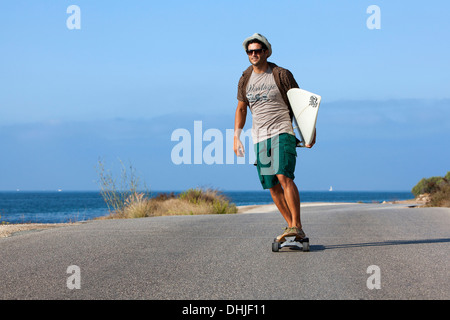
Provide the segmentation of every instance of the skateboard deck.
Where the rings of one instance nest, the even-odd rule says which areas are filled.
[[[301,249],[304,253],[310,251],[309,241],[309,237],[301,238],[300,236],[292,235],[284,235],[286,236],[282,236],[279,240],[275,238],[273,243],[272,244],[272,250],[273,252],[277,252],[281,249],[285,247],[297,249]]]

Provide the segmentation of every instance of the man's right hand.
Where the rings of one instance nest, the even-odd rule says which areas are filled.
[[[233,148],[235,153],[238,157],[243,157],[245,153],[245,150],[243,145],[239,138],[235,136],[234,139],[234,144]]]
[[[234,143],[233,147],[235,154],[239,157],[243,157],[245,153],[244,147],[240,140],[240,135],[244,127],[246,120],[247,111],[247,107],[246,103],[242,101],[238,101],[238,104],[236,110],[235,116],[234,137]]]

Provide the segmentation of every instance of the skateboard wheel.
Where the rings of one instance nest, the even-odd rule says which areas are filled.
[[[272,251],[274,252],[278,252],[279,250],[279,243],[277,242],[273,242],[272,245]]]
[[[309,240],[308,242],[303,242],[302,244],[304,253],[305,252],[309,252],[310,250]]]

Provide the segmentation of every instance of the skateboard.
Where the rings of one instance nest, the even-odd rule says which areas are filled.
[[[273,243],[272,244],[272,251],[277,253],[280,249],[285,247],[301,249],[305,252],[311,251],[310,250],[309,241],[309,237],[301,238],[298,236],[292,236],[287,235],[282,237],[278,240],[275,238]]]

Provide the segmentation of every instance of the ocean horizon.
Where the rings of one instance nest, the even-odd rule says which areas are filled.
[[[108,208],[99,191],[0,191],[0,223],[58,223],[84,221],[93,219],[110,214]],[[301,202],[323,202],[380,203],[384,201],[397,201],[414,199],[414,195],[409,191],[300,191]],[[273,203],[268,189],[258,191],[219,191],[231,200],[230,201],[238,206],[253,205],[263,205]],[[184,191],[153,191],[148,193],[151,198],[159,194],[172,192],[176,195]]]

